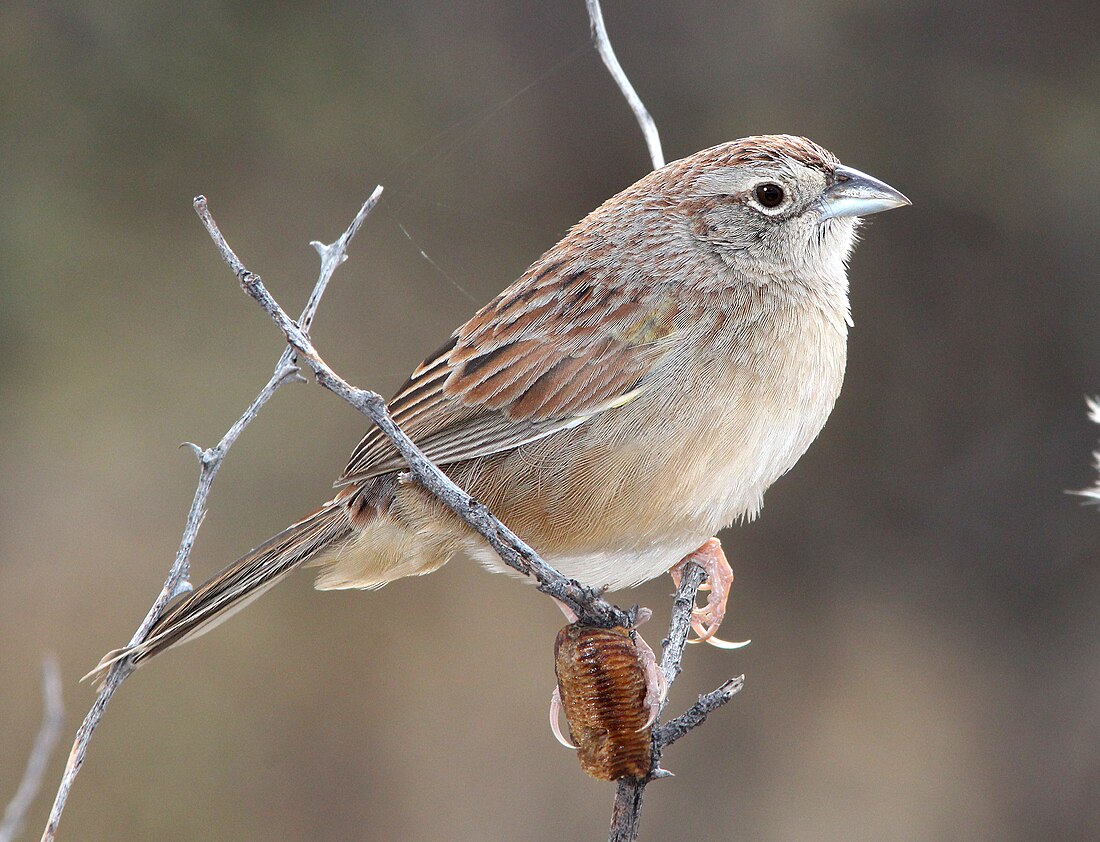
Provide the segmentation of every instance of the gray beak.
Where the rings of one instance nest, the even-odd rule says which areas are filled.
[[[859,217],[911,204],[910,200],[901,193],[878,179],[849,167],[837,166],[835,172],[835,182],[822,193],[820,220],[842,217]]]

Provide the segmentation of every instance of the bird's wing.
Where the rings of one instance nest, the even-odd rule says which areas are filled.
[[[455,333],[450,342],[420,365],[388,405],[394,419],[432,461],[442,465],[502,452],[583,423],[595,415],[627,404],[646,389],[647,376],[672,346],[680,319],[680,304],[671,287],[652,288],[638,272],[555,259],[551,252]],[[404,461],[379,429],[372,429],[358,444],[338,485],[344,485],[402,468]]]

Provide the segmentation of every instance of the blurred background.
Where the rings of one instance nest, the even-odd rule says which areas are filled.
[[[1100,838],[1100,513],[1065,492],[1093,482],[1084,395],[1100,391],[1100,4],[1080,3],[605,2],[607,24],[623,64],[657,121],[670,159],[744,134],[802,133],[910,195],[914,207],[871,219],[851,266],[854,325],[845,391],[819,442],[770,493],[761,519],[723,536],[737,576],[723,637],[754,640],[738,653],[693,647],[671,701],[677,711],[730,675],[747,674],[744,693],[665,757],[677,777],[650,787],[643,822],[644,839],[846,840],[1085,839]],[[313,336],[326,357],[348,380],[389,394],[424,356],[585,213],[648,171],[648,156],[634,120],[592,48],[582,1],[315,4],[12,2],[0,9],[0,470],[0,804],[13,794],[40,718],[39,660],[58,652],[68,707],[65,731],[26,835],[40,832],[73,733],[94,695],[76,679],[130,635],[160,587],[178,542],[198,469],[180,441],[214,444],[267,378],[282,346],[266,316],[240,292],[190,209],[193,195],[205,193],[230,242],[289,310],[298,310],[317,274],[311,239],[333,241],[377,182],[387,189],[323,303]],[[106,713],[62,822],[60,839],[591,840],[604,837],[614,787],[587,779],[546,727],[558,610],[532,589],[458,559],[437,574],[370,593],[316,593],[303,572],[221,628],[134,675]],[[192,562],[199,581],[324,499],[366,422],[316,385],[284,388],[233,450],[217,482]],[[618,597],[656,609],[647,637],[660,641],[672,588],[665,578]]]

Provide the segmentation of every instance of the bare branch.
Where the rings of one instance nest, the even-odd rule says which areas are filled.
[[[607,34],[599,0],[585,0],[590,21],[592,36],[602,60],[634,113],[646,141],[654,169],[659,169],[665,162],[658,130],[655,123],[617,59]]]
[[[730,700],[742,688],[744,676],[729,680],[716,690],[704,696],[686,712],[654,730],[652,771],[647,779],[624,779],[619,782],[614,803],[609,842],[632,842],[637,839],[645,787],[650,781],[670,776],[660,765],[663,749],[705,721],[708,714]],[[680,586],[674,599],[668,637],[663,642],[661,665],[667,684],[671,686],[680,673],[682,656],[691,628],[691,618],[698,589],[706,578],[706,573],[700,565],[693,562],[685,566]]]
[[[294,362],[294,350],[288,347],[282,353],[268,382],[215,447],[205,450],[188,443],[200,462],[200,475],[178,551],[161,591],[128,644],[130,648],[142,642],[169,602],[178,595],[191,590],[189,559],[194,542],[206,513],[206,502],[213,482],[231,446],[278,389],[286,383],[302,379]],[[73,782],[83,764],[88,743],[113,695],[135,667],[124,657],[112,666],[95,701],[78,730],[41,841],[46,842],[53,840]],[[379,185],[364,204],[347,230],[330,246],[313,243],[321,256],[322,264],[316,284],[299,319],[301,325],[311,323],[322,296],[335,270],[346,258],[346,248],[365,218],[377,203],[383,189]],[[223,251],[223,258],[237,260],[231,251]]]
[[[668,722],[659,729],[656,739],[663,748],[673,743],[693,729],[703,724],[709,714],[729,701],[744,687],[744,675],[728,680],[715,690],[700,697],[694,705],[682,714]]]
[[[28,758],[24,773],[16,792],[6,809],[0,827],[0,842],[12,842],[19,832],[26,814],[39,790],[47,762],[59,739],[64,718],[64,708],[59,667],[55,658],[51,656],[44,659],[42,665],[42,683],[43,713],[41,725]]]

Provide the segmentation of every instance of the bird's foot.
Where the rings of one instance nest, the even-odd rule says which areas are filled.
[[[698,637],[689,643],[707,642],[719,648],[734,649],[747,645],[750,641],[736,642],[722,640],[715,636],[724,618],[730,589],[734,576],[718,538],[710,538],[702,545],[673,566],[669,571],[677,588],[681,583],[684,569],[688,563],[694,562],[702,567],[706,573],[707,581],[700,589],[709,591],[706,606],[693,608],[691,624]]]

